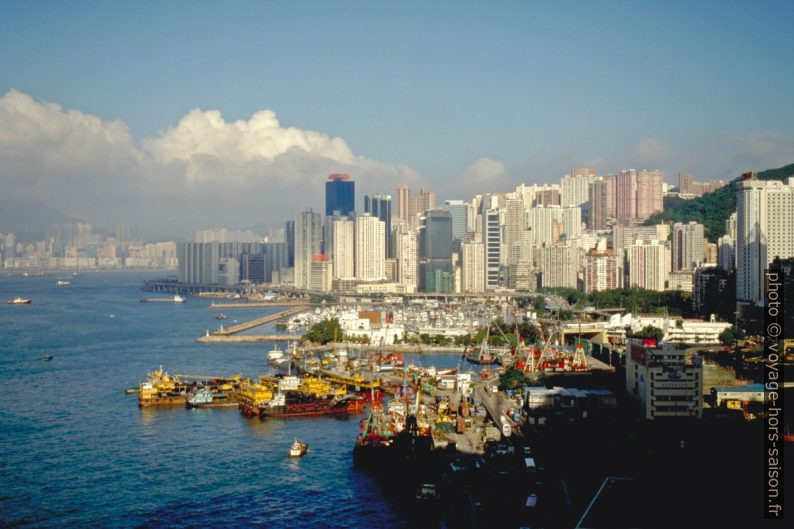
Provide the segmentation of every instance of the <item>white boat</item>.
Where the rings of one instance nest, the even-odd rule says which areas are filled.
[[[21,304],[28,304],[32,303],[32,299],[20,298],[22,297],[17,297],[15,298],[7,301],[8,304],[16,305]]]
[[[60,279],[56,281],[56,285],[59,286],[63,286],[70,285],[71,283],[71,281],[62,279]]]
[[[273,349],[267,353],[268,362],[272,364],[279,365],[285,362],[286,360],[284,353],[281,349],[280,350],[276,344]]]
[[[299,441],[295,440],[291,446],[287,455],[291,458],[295,458],[300,457],[306,454],[308,450],[308,445]]]
[[[141,299],[141,302],[158,302],[169,303],[167,302],[174,303],[183,303],[187,300],[185,298],[177,294],[170,298],[147,298]]]

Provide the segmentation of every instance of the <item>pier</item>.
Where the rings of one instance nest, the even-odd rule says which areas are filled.
[[[283,301],[249,302],[237,302],[223,303],[213,302],[208,306],[211,308],[223,308],[227,309],[232,308],[256,308],[279,307],[296,306],[306,307],[308,303],[304,300],[287,300]]]
[[[305,304],[298,307],[279,312],[266,316],[247,321],[239,324],[228,327],[224,327],[211,333],[210,336],[229,336],[272,322],[295,315],[309,308]]]
[[[276,335],[219,335],[210,334],[197,338],[196,342],[207,343],[245,343],[268,342],[295,341],[301,340],[302,335],[286,335],[282,334]]]

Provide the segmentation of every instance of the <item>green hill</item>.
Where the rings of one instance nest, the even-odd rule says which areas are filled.
[[[691,200],[687,200],[672,196],[664,197],[664,211],[653,215],[645,221],[646,226],[666,222],[685,222],[694,221],[704,224],[705,235],[709,241],[714,242],[725,233],[725,221],[736,209],[736,183],[740,181],[739,176],[722,188],[712,193]],[[789,176],[794,176],[794,164],[790,164],[780,168],[771,169],[758,173],[757,178],[765,180],[783,180]]]

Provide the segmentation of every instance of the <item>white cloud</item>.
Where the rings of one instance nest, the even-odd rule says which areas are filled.
[[[58,105],[38,102],[28,95],[12,90],[0,98],[0,180],[4,197],[42,201],[76,215],[111,226],[118,221],[127,220],[147,225],[150,232],[166,227],[174,233],[189,233],[199,224],[241,227],[261,222],[280,222],[306,207],[323,208],[324,175],[347,171],[356,179],[358,202],[365,193],[391,193],[402,181],[411,184],[423,183],[421,176],[410,167],[386,165],[354,154],[344,139],[309,130],[282,126],[272,110],[260,110],[246,120],[227,122],[217,110],[192,110],[171,128],[136,145],[123,122],[104,120],[77,110],[66,111]]]
[[[481,157],[465,168],[462,178],[463,189],[473,194],[485,192],[495,192],[502,191],[507,182],[506,166],[503,162],[486,157]]]

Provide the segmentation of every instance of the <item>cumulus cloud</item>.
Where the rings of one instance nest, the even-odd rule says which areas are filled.
[[[503,191],[504,186],[508,183],[507,178],[506,168],[503,162],[486,157],[481,157],[465,168],[462,178],[462,185],[465,190],[473,193]]]
[[[110,226],[122,220],[142,224],[145,231],[170,230],[169,235],[192,232],[197,225],[227,225],[231,227],[280,222],[306,207],[322,208],[324,175],[346,171],[356,179],[358,199],[366,193],[389,193],[401,182],[420,184],[423,178],[410,167],[388,165],[354,154],[344,139],[314,131],[282,126],[273,110],[256,111],[249,119],[227,122],[218,110],[191,110],[176,125],[136,145],[123,121],[105,121],[77,110],[65,110],[57,104],[37,102],[31,96],[12,90],[0,98],[0,179],[5,197],[42,201],[77,216]]]

